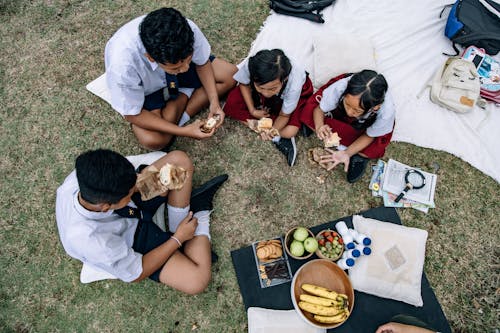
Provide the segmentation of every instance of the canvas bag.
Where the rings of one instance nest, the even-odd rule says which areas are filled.
[[[457,56],[458,52],[455,43],[462,45],[466,47],[472,45],[485,49],[488,54],[496,55],[500,50],[500,0],[458,0],[453,4],[446,23],[445,34],[452,42]]]
[[[429,85],[431,89],[430,94],[431,101],[450,110],[460,113],[465,113],[473,109],[475,103],[478,101],[480,93],[480,83],[477,71],[473,63],[463,59],[453,57],[446,60],[442,67],[438,70]]]

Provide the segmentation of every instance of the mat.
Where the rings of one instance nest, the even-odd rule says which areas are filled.
[[[398,301],[386,299],[360,292],[355,291],[355,304],[354,311],[346,322],[341,326],[327,332],[351,332],[375,332],[378,326],[387,322],[395,315],[402,314],[413,316],[427,323],[441,333],[452,332],[446,318],[425,274],[423,272],[421,289],[424,307],[417,307]],[[291,282],[272,287],[261,289],[251,246],[248,246],[231,252],[232,259],[245,308],[256,307],[285,310],[293,309],[290,293]],[[363,216],[397,224],[402,224],[395,208],[378,207],[359,214]],[[327,228],[334,228],[334,224],[340,220],[345,221],[348,226],[352,228],[352,217],[345,217],[310,228],[315,233]],[[293,273],[308,260],[298,260],[289,257],[291,268]],[[314,254],[309,260],[318,259]]]

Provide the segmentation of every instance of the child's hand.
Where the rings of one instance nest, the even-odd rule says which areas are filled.
[[[183,219],[177,228],[175,232],[174,237],[176,237],[182,243],[193,238],[194,237],[194,233],[198,225],[198,219],[195,217],[193,217],[193,212],[190,211],[187,216]]]
[[[252,116],[257,119],[265,118],[270,116],[268,108],[260,108],[258,109],[254,109],[250,111],[249,111]]]
[[[272,140],[274,136],[272,135],[270,130],[267,130],[260,133],[260,135],[261,139],[265,141],[268,141]]]
[[[320,140],[324,140],[330,136],[332,132],[331,128],[326,124],[325,124],[316,129],[316,132],[317,136]]]
[[[209,108],[209,113],[208,118],[210,118],[216,115],[219,115],[220,119],[217,124],[215,128],[219,128],[222,124],[224,120],[225,116],[225,114],[219,104],[215,104],[212,106],[211,104]]]
[[[211,137],[215,132],[216,127],[215,129],[214,127],[210,132],[206,133],[204,133],[201,129],[202,125],[200,121],[201,120],[196,120],[196,121],[188,125],[184,126],[185,134],[186,132],[185,136],[197,139],[203,139]]]
[[[350,159],[350,156],[344,151],[334,151],[330,149],[327,148],[324,150],[331,154],[329,155],[325,155],[321,157],[321,162],[327,163],[332,162],[334,163],[326,170],[331,170],[337,166],[338,164],[343,163],[344,165],[344,171],[347,172],[348,170],[349,163]]]

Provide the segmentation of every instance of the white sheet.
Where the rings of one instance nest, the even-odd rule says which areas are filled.
[[[267,19],[252,46],[250,55],[263,48],[281,48],[289,55],[301,61],[309,72],[313,75],[313,49],[311,36],[320,33],[327,35],[332,32],[350,34],[354,33],[371,39],[375,50],[377,68],[388,80],[397,109],[395,129],[392,140],[411,143],[420,146],[448,152],[458,156],[489,176],[500,182],[500,107],[489,102],[486,111],[477,107],[473,112],[466,114],[458,114],[440,107],[429,101],[428,89],[419,100],[417,95],[425,84],[445,59],[441,52],[453,53],[452,44],[443,34],[448,11],[439,19],[439,14],[445,4],[453,3],[453,0],[421,0],[417,1],[397,0],[337,0],[334,5],[325,9],[323,13],[326,23],[318,24],[301,19],[272,13]]]

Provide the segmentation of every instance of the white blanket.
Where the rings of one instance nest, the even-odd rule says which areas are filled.
[[[263,48],[283,48],[286,54],[302,62],[307,70],[314,76],[313,43],[313,35],[322,34],[323,38],[333,33],[350,35],[355,34],[371,40],[374,48],[377,68],[387,78],[397,108],[396,123],[392,140],[406,142],[420,146],[448,152],[458,156],[489,176],[500,182],[500,107],[489,102],[486,111],[477,107],[473,112],[466,114],[458,114],[440,107],[430,102],[428,90],[418,100],[417,95],[445,59],[441,52],[453,54],[452,43],[443,35],[448,10],[439,18],[443,6],[453,2],[452,0],[421,0],[417,1],[399,0],[337,0],[334,4],[323,11],[326,24],[317,24],[301,19],[272,13],[267,19],[252,46],[250,55]]]

